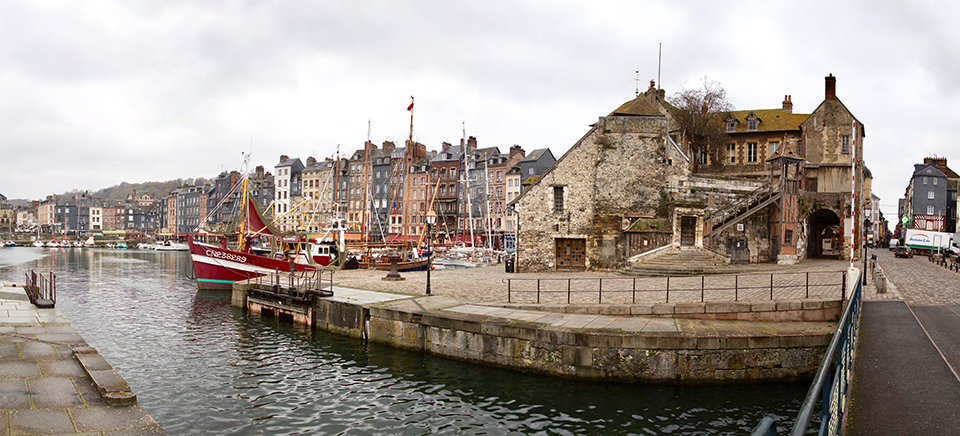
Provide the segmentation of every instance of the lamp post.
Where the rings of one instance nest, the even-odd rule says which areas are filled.
[[[430,295],[431,293],[430,275],[432,267],[432,259],[433,255],[432,250],[432,225],[437,221],[437,214],[432,208],[426,213],[427,227],[427,236],[428,240],[427,242],[428,246],[427,247],[429,254],[427,266],[426,287],[426,295]]]

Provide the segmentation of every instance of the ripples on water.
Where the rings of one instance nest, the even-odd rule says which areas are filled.
[[[765,415],[773,415],[779,423],[793,420],[808,386],[799,384],[687,387],[622,385],[570,381],[475,365],[360,341],[252,315],[231,307],[229,292],[197,292],[187,253],[126,250],[0,248],[0,280],[22,282],[25,271],[56,269],[58,277],[58,306],[85,338],[105,356],[136,391],[140,402],[169,434],[283,435],[365,435],[490,434],[570,435],[745,434]]]

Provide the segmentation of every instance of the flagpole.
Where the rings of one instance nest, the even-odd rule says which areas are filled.
[[[856,236],[856,200],[857,194],[855,189],[856,181],[856,161],[857,127],[855,119],[852,123],[852,148],[851,153],[852,157],[851,168],[852,175],[851,182],[851,221],[850,262],[850,270],[854,270],[854,255]]]

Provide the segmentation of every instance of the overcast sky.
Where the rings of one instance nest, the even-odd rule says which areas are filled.
[[[723,85],[737,110],[779,108],[785,94],[791,94],[795,113],[811,113],[824,98],[824,76],[836,75],[838,97],[866,127],[865,154],[884,213],[893,216],[915,163],[930,155],[945,156],[960,171],[957,116],[960,105],[960,38],[956,35],[957,2],[746,2],[382,1],[157,1],[0,1],[0,192],[10,198],[37,199],[75,189],[95,190],[120,183],[214,176],[223,170],[239,169],[243,152],[252,152],[252,164],[273,168],[281,155],[322,158],[359,149],[368,136],[377,144],[389,140],[400,144],[409,134],[409,96],[415,96],[414,139],[433,149],[467,135],[477,137],[481,147],[519,145],[527,150],[549,147],[558,158],[587,131],[589,125],[631,98],[658,76],[658,44],[662,43],[662,84],[668,95],[698,85],[704,76]]]

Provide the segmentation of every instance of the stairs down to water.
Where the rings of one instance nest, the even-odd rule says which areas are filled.
[[[693,276],[737,273],[741,269],[730,265],[729,259],[709,251],[700,249],[686,249],[682,250],[671,250],[658,254],[644,257],[618,272],[622,275],[644,277],[685,276]]]

